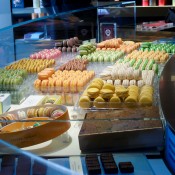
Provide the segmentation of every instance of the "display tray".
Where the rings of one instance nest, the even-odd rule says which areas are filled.
[[[0,139],[1,139],[14,145],[18,147],[25,147],[34,145],[47,141],[60,135],[67,131],[70,127],[69,116],[68,111],[66,107],[61,105],[55,105],[51,104],[53,105],[36,106],[25,108],[18,110],[11,111],[7,113],[0,115],[0,118],[2,127],[0,131]],[[45,132],[48,131],[50,132]]]
[[[136,108],[148,107],[154,105],[151,103],[147,103],[131,102],[118,102],[120,103],[114,102],[95,102],[96,104],[96,106],[93,105],[94,101],[90,101],[90,105],[90,106],[89,105],[89,103],[83,102],[85,103],[81,104],[86,107],[82,107],[85,110],[91,111],[92,110],[101,110],[116,109],[123,109],[130,108],[134,108],[138,109]],[[87,107],[85,106],[89,106],[89,107]]]
[[[80,150],[83,152],[93,152],[117,150],[125,150],[143,148],[159,147],[163,146],[163,139],[164,133],[162,123],[160,119],[159,110],[157,107],[145,107],[143,108],[132,109],[118,110],[113,110],[95,111],[87,113],[81,129],[79,134],[79,138]]]

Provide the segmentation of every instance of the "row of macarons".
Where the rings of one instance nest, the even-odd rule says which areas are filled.
[[[0,126],[2,127],[7,125],[12,122],[22,120],[28,119],[36,117],[49,117],[51,119],[55,119],[60,116],[64,114],[64,111],[61,109],[55,107],[49,106],[44,106],[42,107],[37,107],[29,108],[27,111],[23,110],[18,110],[17,113],[10,113],[4,114],[4,115],[0,117]]]
[[[123,102],[134,103],[132,102],[136,103],[138,102],[142,104],[147,104],[152,105],[153,100],[152,95],[153,97],[153,90],[152,86],[144,86],[140,89],[147,87],[150,91],[150,93],[148,90],[148,97],[146,93],[144,96],[139,96],[141,91],[140,90],[138,86],[132,85],[127,88],[121,85],[115,86],[109,83],[104,83],[102,79],[98,78],[97,78],[92,81],[92,82],[87,88],[84,92],[80,98],[79,103],[80,107],[87,108],[92,107],[93,105],[96,107],[104,107],[102,106],[106,103],[104,102],[108,102],[116,104]],[[131,95],[131,92],[134,92],[134,95]]]

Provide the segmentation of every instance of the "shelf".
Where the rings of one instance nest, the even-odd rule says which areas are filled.
[[[44,8],[39,8],[27,7],[25,8],[13,8],[12,10],[12,14],[17,15],[24,14],[39,13],[46,13],[46,9]]]
[[[170,8],[170,6],[151,6],[149,7],[137,6],[136,11],[136,16],[139,17],[159,17],[166,16],[168,12],[168,8]]]
[[[175,6],[170,5],[167,5],[163,6],[136,6],[136,8],[172,8],[170,7],[174,8]]]
[[[28,7],[26,8],[12,8],[12,14],[29,14],[34,13],[34,11],[33,7]]]

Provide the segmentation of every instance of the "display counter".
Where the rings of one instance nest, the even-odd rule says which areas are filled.
[[[44,17],[1,29],[1,38],[2,44],[0,52],[1,64],[0,75],[0,139],[8,143],[2,153],[11,154],[7,149],[16,146],[18,150],[40,156],[54,163],[59,164],[81,174],[107,174],[116,173],[120,174],[127,173],[138,175],[150,175],[163,173],[171,174],[164,163],[165,134],[167,126],[171,122],[164,112],[164,105],[160,99],[162,90],[159,97],[159,80],[162,89],[160,74],[164,76],[164,72],[174,59],[175,47],[174,43],[142,42],[136,37],[135,25],[135,12],[134,1],[116,2],[95,4],[91,7]],[[128,13],[126,6],[131,6]],[[97,18],[93,19],[94,10]],[[160,169],[155,166],[158,162]],[[171,36],[170,32],[165,36]]]

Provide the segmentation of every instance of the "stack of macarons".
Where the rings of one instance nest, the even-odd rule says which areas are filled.
[[[0,118],[0,128],[1,128],[11,123],[11,122],[19,119],[17,116],[12,113],[7,113],[7,114],[1,117]]]
[[[97,44],[97,50],[106,50],[121,51],[125,53],[130,53],[134,50],[138,49],[140,47],[140,43],[136,43],[132,41],[122,41],[122,39],[120,38],[115,38],[107,40],[101,42]]]
[[[140,105],[146,106],[151,105],[152,105],[153,101],[153,94],[154,90],[153,92],[153,87],[148,85],[146,85],[142,87],[140,91],[139,100]]]
[[[104,49],[109,48],[119,48],[120,46],[123,42],[121,38],[115,38],[107,40],[101,42],[97,44],[97,48],[99,48],[103,50],[105,50],[102,48],[106,48]]]
[[[138,102],[139,90],[138,86],[132,85],[128,87],[128,95],[126,99],[125,98],[125,103],[130,103],[128,104],[133,103],[137,103]]]
[[[140,74],[140,70],[136,70],[132,67],[130,67],[129,63],[121,63],[117,62],[114,66],[108,66],[100,75],[101,78],[105,80],[111,79],[114,80],[118,79],[121,80],[126,80],[124,79],[130,80],[134,79],[135,80],[139,80],[141,78]]]
[[[150,87],[153,83],[154,77],[154,73],[155,75],[154,71],[150,70],[146,70],[142,71],[142,78],[145,85],[150,85]]]
[[[104,84],[103,80],[99,78],[95,78],[87,88],[82,95],[79,100],[79,103],[80,107],[85,108],[89,108],[94,106],[94,107],[98,108],[102,108],[115,107],[113,106],[117,107],[121,102],[120,98],[116,95],[115,90],[115,86],[111,84],[107,83]]]
[[[91,53],[95,52],[96,48],[95,44],[90,42],[86,42],[88,43],[85,43],[80,46],[79,47],[79,52],[80,56],[84,58],[84,57],[82,56],[87,55]]]
[[[122,45],[120,45],[120,47],[116,50],[120,51],[124,51],[123,52],[128,54],[129,53],[130,53],[135,50],[139,48],[140,47],[140,43],[134,43],[133,41],[129,42],[130,41],[127,42],[126,40],[125,43],[124,41]]]
[[[160,62],[164,62],[169,58],[169,54],[164,51],[143,51],[139,50],[138,52],[138,50],[134,50],[134,51],[126,56],[125,55],[126,60],[127,58],[130,59],[136,59],[136,60],[140,58],[144,60],[146,59],[151,60],[149,59],[154,59],[155,61],[159,63]]]
[[[54,108],[56,107],[48,106],[42,106],[44,107],[33,108],[29,108],[27,111],[27,118],[42,117],[46,117],[53,118],[53,119],[60,116],[64,114],[64,111],[60,109]]]
[[[81,59],[83,60],[78,59],[74,59],[70,61],[69,61],[63,65],[59,67],[59,70],[63,71],[64,70],[74,70],[74,71],[78,70],[82,71],[87,69],[88,60],[86,59]]]
[[[86,59],[90,62],[114,62],[120,58],[124,56],[124,52],[120,51],[108,50],[103,51],[105,50],[96,50],[95,52],[85,55],[82,56],[78,55],[75,57],[78,59]]]
[[[21,69],[25,70],[29,73],[37,73],[41,71],[46,68],[53,66],[55,64],[55,60],[53,59],[22,59],[5,67],[7,69]]]
[[[30,59],[55,59],[60,57],[61,55],[61,51],[57,49],[45,49],[41,51],[30,55]]]
[[[123,100],[128,97],[128,88],[125,87],[121,85],[117,85],[116,87],[115,85],[115,92],[118,97]]]
[[[137,105],[139,103],[138,102],[142,104],[144,103],[145,95],[145,86],[142,87],[144,88],[140,88],[138,86],[134,85],[129,85],[131,86],[126,87],[122,85],[118,85],[114,86],[113,84],[108,83],[104,83],[104,81],[103,80],[99,78],[95,78],[87,88],[82,95],[79,100],[79,106],[83,108],[89,108],[93,107],[100,108],[113,108],[122,107],[120,106],[126,104],[127,106],[131,104]],[[153,90],[152,92],[151,90],[152,94],[148,94],[149,98],[153,99]],[[147,105],[152,105],[152,102],[148,103],[147,104],[148,100],[146,100]],[[153,86],[149,86],[150,88]],[[140,89],[141,89],[141,93],[140,90]]]
[[[76,52],[78,51],[78,47],[81,43],[81,41],[77,38],[79,37],[74,37],[66,40],[60,41],[59,41],[55,43],[55,47],[59,49],[60,51],[65,52]]]
[[[52,76],[55,72],[54,68],[45,68],[45,69],[38,73],[38,79],[41,80],[47,79]]]
[[[94,77],[95,73],[94,71],[72,71],[74,70],[69,71],[65,70],[63,71],[57,70],[52,76],[47,79],[41,80],[39,79],[35,80],[34,85],[34,86],[37,91],[53,93],[62,93],[60,92],[69,93],[75,93],[83,91],[88,82]]]

